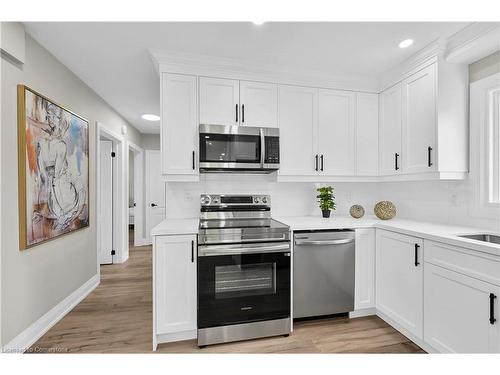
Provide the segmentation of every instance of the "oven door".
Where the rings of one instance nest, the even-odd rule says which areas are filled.
[[[258,129],[240,129],[236,126],[200,125],[199,142],[199,166],[201,170],[241,169],[262,169],[262,152],[263,148],[261,136]]]
[[[290,246],[289,242],[275,243],[264,244],[215,245],[203,246],[198,247],[198,329],[265,320],[285,318],[290,316]]]

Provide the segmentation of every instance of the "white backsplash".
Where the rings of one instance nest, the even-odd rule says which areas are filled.
[[[491,230],[500,231],[500,221],[471,217],[469,213],[469,187],[467,181],[421,181],[419,182],[347,183],[328,183],[335,188],[334,194],[336,198],[337,208],[333,215],[349,215],[349,207],[354,204],[361,204],[365,209],[367,215],[373,215],[373,207],[379,200],[391,200],[397,206],[397,217],[456,225],[471,226]],[[316,202],[316,187],[324,184],[300,182],[276,182],[276,175],[205,174],[200,176],[200,182],[186,183],[166,183],[167,218],[183,218],[199,216],[199,194],[270,194],[272,201],[272,213],[273,217],[284,216],[305,216],[309,215],[320,216],[321,214]]]

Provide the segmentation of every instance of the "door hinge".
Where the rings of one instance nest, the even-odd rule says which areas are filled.
[[[115,152],[111,152],[111,157],[116,157],[116,153]]]
[[[116,251],[115,250],[111,250],[111,255],[115,255],[116,253]]]

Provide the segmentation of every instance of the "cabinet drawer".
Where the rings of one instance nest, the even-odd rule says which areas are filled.
[[[460,247],[453,246],[441,243],[425,240],[424,243],[424,261],[441,267],[485,281],[496,285],[500,285],[500,258],[493,255],[486,254]]]

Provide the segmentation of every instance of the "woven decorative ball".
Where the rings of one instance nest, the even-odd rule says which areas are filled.
[[[396,214],[396,208],[395,206],[392,202],[388,201],[381,201],[376,204],[374,210],[375,215],[380,219],[384,220],[388,220],[394,218]]]
[[[365,213],[365,212],[364,208],[360,205],[353,205],[350,209],[350,215],[354,218],[361,218]]]

